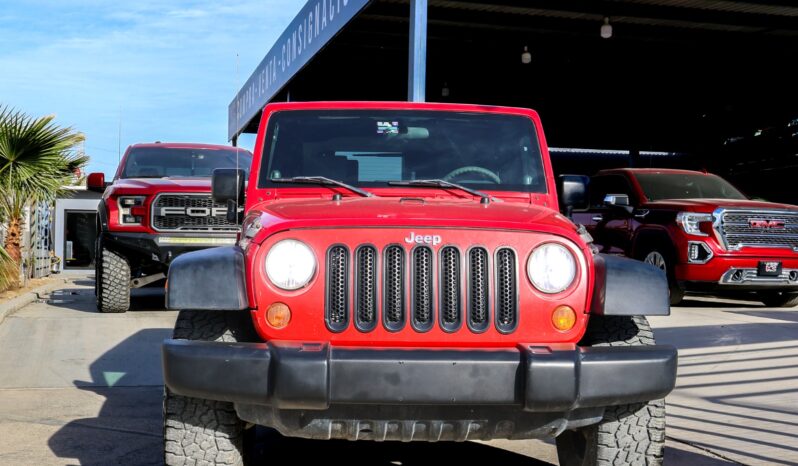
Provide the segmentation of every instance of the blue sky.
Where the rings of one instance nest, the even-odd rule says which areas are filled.
[[[227,143],[227,105],[306,0],[119,0],[115,1],[101,0],[0,0],[0,102],[35,116],[55,114],[57,124],[73,127],[86,135],[86,152],[92,159],[87,171],[103,171],[109,176],[116,170],[120,115],[122,152],[128,144],[158,140],[194,142]],[[252,138],[242,139],[242,146],[251,148]]]

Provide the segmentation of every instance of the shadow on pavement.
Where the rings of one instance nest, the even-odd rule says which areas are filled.
[[[46,302],[47,304],[57,308],[64,308],[82,312],[97,313],[96,302],[94,298],[94,290],[86,288],[65,288],[52,292]],[[163,288],[143,288],[131,290],[131,306],[128,312],[165,310],[165,296]],[[84,298],[88,296],[92,296],[90,300]]]
[[[90,365],[91,379],[74,381],[75,386],[105,399],[96,417],[80,419],[69,422],[49,438],[48,446],[57,457],[68,459],[68,464],[95,465],[151,465],[162,464],[162,381],[159,374],[154,374],[152,368],[161,364],[158,353],[152,348],[171,335],[171,329],[147,329],[137,332],[108,351]],[[439,464],[443,458],[446,463],[544,466],[550,464],[523,455],[477,443],[427,443],[320,441],[278,437],[266,429],[257,429],[256,464],[267,464],[271,466],[308,464],[387,465],[406,465]]]

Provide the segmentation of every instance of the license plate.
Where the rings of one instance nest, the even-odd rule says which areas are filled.
[[[758,276],[780,276],[782,269],[782,263],[777,261],[760,261],[758,265]]]

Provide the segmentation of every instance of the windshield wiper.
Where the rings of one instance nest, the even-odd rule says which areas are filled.
[[[316,184],[326,186],[338,186],[347,189],[364,197],[373,197],[374,194],[337,180],[321,176],[296,176],[298,177],[282,178],[271,178],[270,181],[277,183]]]
[[[421,179],[418,180],[389,181],[388,184],[394,186],[412,186],[427,187],[450,188],[458,189],[473,195],[479,197],[482,204],[490,204],[491,199],[496,200],[484,192],[441,179]]]

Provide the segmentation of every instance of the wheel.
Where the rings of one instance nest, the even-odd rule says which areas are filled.
[[[665,438],[665,404],[663,399],[646,402],[616,406],[606,408],[603,419],[599,424],[572,430],[567,430],[557,437],[556,443],[560,465],[567,466],[608,466],[637,465],[656,466],[662,464]],[[654,344],[653,334],[646,319],[641,316],[632,317],[608,316],[591,316],[587,332],[580,345],[591,346],[633,346]]]
[[[100,312],[107,313],[124,313],[130,308],[130,283],[131,277],[130,266],[124,257],[105,248],[100,248],[100,255],[97,260],[99,262],[95,279],[97,299],[97,307]]]
[[[664,248],[650,249],[642,255],[642,261],[659,268],[665,272],[668,280],[671,306],[677,305],[683,300],[684,294],[684,290],[680,287],[675,278],[673,266],[674,261],[671,254],[667,253]]]
[[[759,292],[758,295],[759,299],[768,307],[793,307],[798,305],[798,293],[790,292],[782,292],[773,291],[769,292]]]
[[[164,437],[164,464],[168,466],[177,466],[201,464],[206,465],[231,465],[240,466],[245,464],[245,437],[249,437],[245,429],[245,423],[238,418],[233,403],[200,399],[175,395],[165,388],[163,407]],[[179,313],[172,338],[191,340],[235,342],[256,341],[249,314],[229,311],[204,311],[184,310]]]

